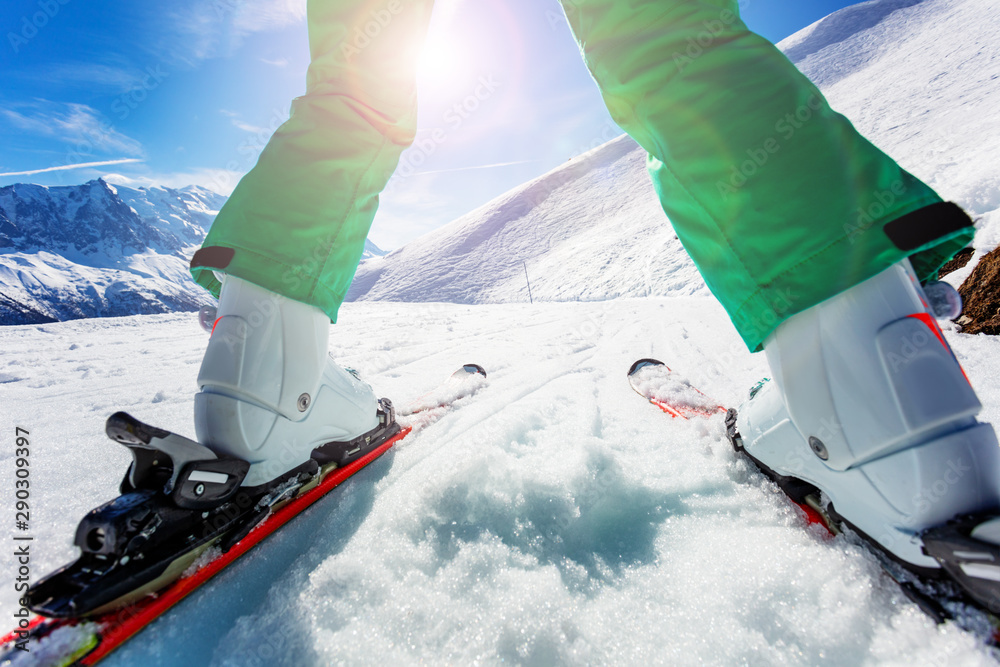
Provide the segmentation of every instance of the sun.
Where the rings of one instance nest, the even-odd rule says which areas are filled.
[[[420,85],[438,88],[449,88],[460,84],[466,73],[466,68],[463,64],[462,50],[453,41],[445,39],[436,39],[431,34],[418,55],[416,67],[417,79]]]

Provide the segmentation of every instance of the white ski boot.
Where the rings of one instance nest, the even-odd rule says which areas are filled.
[[[920,286],[907,260],[876,276],[783,322],[763,344],[774,379],[758,386],[748,402],[726,416],[732,441],[797,502],[818,505],[836,523],[844,523],[910,569],[923,574],[940,574],[942,567],[981,603],[994,604],[1000,600],[1000,505],[1000,451],[993,428],[976,420],[980,402],[932,316],[925,291]],[[957,317],[954,308],[944,316]]]
[[[200,391],[195,398],[195,425],[198,440],[217,454],[247,460],[251,465],[242,486],[253,487],[268,483],[313,460],[344,463],[360,454],[388,426],[395,426],[390,403],[377,401],[371,387],[334,363],[327,353],[330,319],[321,309],[284,297],[229,274],[224,278],[214,329],[198,377]]]

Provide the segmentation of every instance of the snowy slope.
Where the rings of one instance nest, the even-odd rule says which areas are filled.
[[[644,167],[644,154],[628,137],[621,137],[497,198],[473,212],[379,260],[366,262],[359,269],[348,299],[474,303],[527,302],[528,292],[522,262],[526,260],[533,298],[544,301],[595,300],[631,296],[706,293],[657,202]],[[1000,28],[1000,5],[990,0],[874,0],[840,10],[778,44],[826,94],[834,108],[852,120],[861,132],[903,165],[981,220],[976,247],[985,252],[1000,244]]]
[[[463,303],[529,302],[528,280],[532,298],[541,301],[600,300],[625,296],[657,296],[707,294],[707,290],[664,216],[645,170],[645,155],[630,138],[624,135],[569,161],[564,165],[497,198],[453,222],[410,243],[385,257],[361,263],[347,300],[444,301]]]
[[[988,251],[1000,244],[1000,29],[1000,4],[987,0],[874,0],[839,11],[779,43],[801,70],[818,83],[834,108],[847,116],[861,132],[910,171],[933,186],[944,198],[956,201],[981,221],[982,232],[975,243],[977,248]],[[879,16],[879,23],[858,32],[845,31],[839,24],[870,23]]]
[[[936,627],[887,580],[867,553],[843,537],[832,540],[805,529],[804,518],[768,483],[735,458],[724,438],[721,418],[687,424],[672,420],[631,391],[624,373],[635,358],[651,355],[665,360],[721,401],[733,404],[764,371],[763,355],[748,355],[716,303],[707,296],[573,303],[485,305],[356,303],[346,305],[330,344],[334,357],[364,374],[380,393],[402,404],[434,387],[463,362],[480,361],[490,372],[488,385],[475,397],[339,489],[111,658],[107,665],[247,666],[471,664],[596,665],[696,664],[991,665],[988,654],[954,626]],[[155,315],[0,328],[0,401],[9,438],[17,425],[30,430],[32,571],[35,577],[71,559],[74,524],[86,511],[113,496],[129,458],[123,447],[102,436],[103,420],[116,410],[192,435],[192,395],[205,337],[193,315]],[[983,417],[1000,423],[1000,340],[947,333],[987,406]],[[12,619],[13,589],[0,586],[0,618]],[[13,479],[13,448],[0,449],[0,477]],[[2,551],[0,571],[13,572],[11,550]],[[12,508],[12,486],[3,485],[4,503]]]

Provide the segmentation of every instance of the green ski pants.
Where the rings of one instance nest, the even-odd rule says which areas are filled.
[[[844,117],[832,111],[819,91],[770,43],[745,28],[735,0],[564,0],[564,10],[613,119],[647,151],[649,172],[664,209],[680,239],[751,351],[783,320],[870,277],[909,255],[920,278],[927,279],[973,236],[971,221],[956,205],[948,204],[860,135]],[[352,281],[382,190],[416,131],[415,55],[425,36],[433,0],[308,0],[311,57],[306,94],[293,102],[291,117],[273,135],[254,168],[239,182],[191,263],[194,279],[217,295],[220,285],[212,271],[230,273],[326,311],[333,321]]]

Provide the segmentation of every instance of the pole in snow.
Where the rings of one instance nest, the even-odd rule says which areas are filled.
[[[533,305],[533,301],[531,293],[530,284],[530,280],[528,279],[528,275],[526,267],[526,262],[522,261],[524,268],[525,276],[529,294],[529,302]]]

